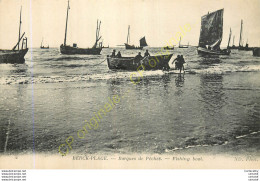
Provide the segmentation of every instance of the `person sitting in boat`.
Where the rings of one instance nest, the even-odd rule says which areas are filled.
[[[117,58],[121,58],[122,57],[120,52],[119,50],[116,56]]]
[[[172,63],[172,65],[175,61],[175,69],[177,70],[179,68],[180,56],[181,55],[177,55],[177,58],[174,59]]]
[[[143,58],[141,54],[141,52],[139,52],[137,56],[134,58],[139,60]]]
[[[150,55],[147,49],[144,55],[144,57],[149,57]]]
[[[113,50],[111,57],[115,57],[116,55],[115,56],[116,50]]]

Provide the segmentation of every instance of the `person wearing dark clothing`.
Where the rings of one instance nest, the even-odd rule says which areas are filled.
[[[121,58],[122,57],[120,51],[119,51],[116,56],[117,58]]]
[[[144,57],[150,56],[149,52],[148,51],[147,49],[144,55]]]
[[[142,59],[143,58],[140,51],[137,56],[136,55],[135,59]]]
[[[116,50],[113,50],[111,57],[115,57],[116,55],[115,56]]]
[[[172,63],[172,65],[175,61],[175,69],[178,69],[180,60],[180,55],[177,55],[177,59],[176,57]]]
[[[184,65],[182,64],[186,63],[183,57],[183,55],[181,55],[179,61],[179,65],[178,65],[180,70],[180,74],[181,73],[182,68],[184,72]]]

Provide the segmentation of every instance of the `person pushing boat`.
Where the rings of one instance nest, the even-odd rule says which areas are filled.
[[[176,57],[172,63],[172,65],[175,61],[175,69],[178,70],[179,68],[181,74],[182,69],[184,72],[184,63],[186,63],[183,57],[183,55],[177,55],[177,59]]]

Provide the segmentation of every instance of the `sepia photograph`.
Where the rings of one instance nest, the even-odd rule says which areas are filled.
[[[260,151],[260,0],[98,0],[0,0],[0,169],[159,169],[259,169]]]

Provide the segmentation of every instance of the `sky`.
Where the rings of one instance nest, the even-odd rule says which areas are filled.
[[[95,35],[97,19],[101,20],[101,29],[100,34],[103,40],[103,45],[113,47],[117,45],[123,45],[126,41],[127,37],[128,25],[130,25],[130,38],[131,44],[139,45],[139,38],[145,36],[149,46],[154,47],[166,46],[169,41],[172,37],[176,37],[176,33],[180,31],[187,24],[191,25],[190,31],[185,34],[182,38],[182,44],[198,45],[200,29],[200,17],[210,12],[224,8],[224,23],[222,47],[227,46],[230,27],[235,38],[235,44],[238,45],[241,19],[244,21],[244,43],[248,40],[249,46],[260,46],[260,0],[70,0],[70,4],[67,39],[67,44],[77,43],[79,48],[92,47],[95,41]],[[39,47],[43,38],[44,40],[44,45],[48,45],[51,47],[59,47],[64,41],[67,0],[0,0],[0,49],[10,49],[17,43],[19,26],[19,12],[22,5],[22,32],[25,32],[28,39],[28,46]]]

